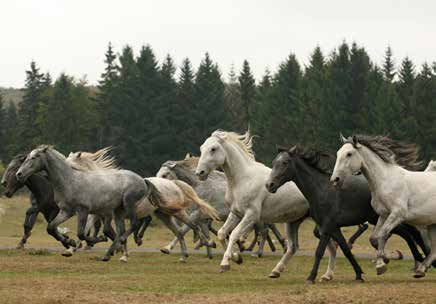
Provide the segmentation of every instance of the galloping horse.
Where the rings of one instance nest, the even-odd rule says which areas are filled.
[[[372,224],[376,224],[378,216],[371,206],[371,194],[365,178],[358,176],[349,177],[343,191],[339,192],[331,186],[329,179],[331,174],[333,156],[324,152],[299,146],[295,146],[290,149],[280,148],[276,157],[273,162],[273,168],[266,186],[269,191],[274,193],[284,184],[289,181],[294,181],[309,202],[311,216],[318,225],[321,236],[316,252],[313,268],[308,278],[309,282],[314,282],[321,259],[331,237],[337,242],[352,265],[356,273],[356,280],[362,280],[362,271],[350,250],[340,229],[342,227],[356,225],[368,222]],[[415,244],[415,240],[425,249],[423,241],[418,230],[412,226],[402,224],[395,228],[392,232],[402,237],[408,244],[416,261],[424,261]],[[333,269],[331,269],[331,277],[323,277],[323,279],[333,279]]]
[[[376,269],[378,274],[384,273],[387,269],[384,250],[385,244],[392,230],[401,223],[406,223],[426,229],[429,235],[432,249],[423,262],[415,270],[415,278],[424,277],[427,270],[436,258],[436,175],[432,172],[425,172],[409,171],[420,169],[420,164],[418,160],[418,149],[415,145],[393,140],[385,136],[377,136],[355,135],[347,139],[341,136],[343,146],[337,151],[337,158],[331,180],[334,185],[341,188],[348,177],[361,172],[367,179],[372,196],[371,205],[379,216],[378,221],[371,236],[372,241],[378,244]]]
[[[273,277],[277,277],[280,272],[284,270],[285,264],[298,249],[298,229],[301,223],[308,215],[309,207],[306,200],[294,183],[287,183],[275,194],[269,193],[265,187],[271,169],[260,163],[255,161],[252,149],[252,138],[248,131],[242,135],[236,133],[223,131],[215,131],[201,146],[201,156],[197,167],[196,173],[200,180],[206,180],[211,172],[218,168],[222,168],[227,178],[228,184],[226,195],[226,200],[232,202],[231,211],[225,223],[218,233],[219,240],[225,244],[226,236],[231,232],[228,245],[220,265],[220,272],[230,270],[230,259],[240,260],[240,255],[232,250],[236,241],[250,232],[257,222],[271,223],[286,222],[287,248],[286,252],[271,274]]]

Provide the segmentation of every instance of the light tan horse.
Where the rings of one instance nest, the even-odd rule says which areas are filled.
[[[140,219],[153,213],[161,219],[170,230],[174,233],[181,243],[182,251],[182,256],[181,261],[185,261],[187,254],[187,250],[185,242],[182,235],[172,221],[170,216],[173,216],[190,227],[200,238],[200,243],[208,246],[215,247],[215,243],[209,239],[199,225],[189,219],[186,210],[194,204],[205,215],[215,220],[219,220],[218,213],[214,208],[204,201],[200,199],[192,187],[183,181],[166,179],[157,177],[145,178],[145,181],[151,190],[148,199],[140,201],[135,207],[135,211],[136,217]],[[70,153],[68,160],[73,168],[77,170],[90,170],[94,171],[105,170],[117,170],[118,168],[113,157],[109,155],[110,148],[104,148],[93,153],[81,152]],[[126,237],[135,230],[134,223],[125,234]],[[123,256],[123,260],[127,260],[127,256]]]

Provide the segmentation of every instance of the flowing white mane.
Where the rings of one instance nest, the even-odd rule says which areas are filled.
[[[73,169],[81,171],[86,171],[109,170],[119,170],[119,167],[117,166],[115,158],[109,154],[112,148],[110,147],[105,147],[93,153],[87,152],[79,152],[71,153],[67,159]]]
[[[242,150],[246,156],[253,160],[255,160],[254,152],[252,148],[252,143],[253,137],[250,133],[250,130],[248,130],[243,134],[239,134],[235,132],[231,132],[219,130],[217,130],[213,132],[211,136],[219,138],[219,139],[234,143],[238,147]]]

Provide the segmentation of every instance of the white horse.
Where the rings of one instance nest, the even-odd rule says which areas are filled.
[[[382,136],[370,136],[359,135],[346,139],[341,136],[343,146],[339,149],[335,166],[331,179],[334,185],[340,187],[347,176],[362,172],[367,179],[372,193],[372,206],[379,215],[379,219],[370,238],[378,242],[377,260],[376,267],[378,275],[384,273],[387,269],[384,259],[385,255],[384,249],[386,241],[392,229],[402,222],[426,229],[430,238],[431,250],[423,262],[415,270],[415,277],[422,277],[436,258],[436,175],[431,172],[423,172],[409,171],[408,169],[416,170],[420,164],[417,162],[418,150],[415,145],[407,144]]]
[[[220,265],[220,272],[230,270],[230,259],[240,260],[239,254],[233,250],[234,243],[250,232],[255,224],[259,222],[272,223],[286,222],[287,251],[271,273],[270,277],[278,277],[284,269],[285,265],[298,249],[298,229],[301,223],[308,215],[308,203],[294,183],[287,183],[274,194],[269,193],[265,188],[265,184],[269,176],[271,169],[255,161],[252,149],[252,138],[248,131],[243,135],[231,132],[215,131],[201,146],[201,156],[197,168],[196,173],[200,180],[205,180],[212,171],[218,168],[223,169],[228,181],[228,186],[225,199],[232,202],[230,214],[225,223],[218,233],[218,239],[225,245],[226,236],[231,232],[228,245]]]

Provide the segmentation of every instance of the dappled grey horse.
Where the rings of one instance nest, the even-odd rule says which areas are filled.
[[[6,197],[10,198],[20,189],[25,186],[30,190],[30,200],[31,206],[27,209],[24,224],[24,234],[17,247],[17,249],[22,249],[30,236],[38,215],[41,212],[48,224],[56,217],[59,212],[59,208],[55,200],[54,195],[53,188],[45,173],[37,173],[30,176],[24,183],[19,181],[16,177],[16,173],[27,156],[27,154],[18,154],[10,162],[3,175],[1,182],[2,186],[5,188],[4,193]],[[95,235],[96,239],[100,242],[107,241],[105,237]],[[75,247],[75,241],[68,238],[66,234],[62,235],[69,240],[68,242]],[[63,243],[64,247],[68,243]],[[58,230],[57,234],[61,234]]]
[[[74,215],[78,214],[78,236],[80,240],[85,240],[92,245],[99,240],[85,234],[85,230],[87,217],[90,213],[102,216],[105,220],[104,227],[106,235],[111,235],[114,241],[102,260],[109,260],[114,251],[119,248],[120,242],[119,237],[125,232],[124,221],[126,210],[131,210],[138,202],[147,199],[148,189],[143,179],[133,171],[115,169],[104,171],[94,171],[73,169],[70,163],[66,161],[65,156],[49,146],[45,145],[33,150],[27,157],[16,174],[18,180],[22,182],[35,173],[45,170],[53,187],[60,211],[56,217],[50,222],[47,229],[48,233],[63,243],[65,247],[73,246],[65,236],[57,234],[57,227]],[[112,214],[114,214],[117,232],[115,236],[111,225]]]

